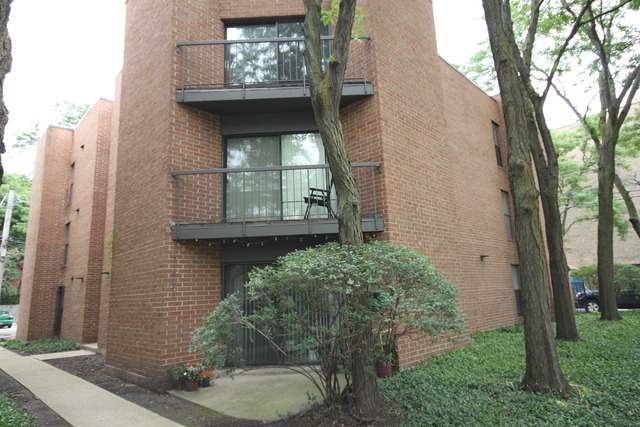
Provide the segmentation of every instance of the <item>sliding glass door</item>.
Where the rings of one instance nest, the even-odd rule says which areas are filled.
[[[227,173],[226,190],[226,221],[266,221],[303,219],[307,206],[305,200],[311,188],[330,189],[330,176],[328,168],[319,168],[313,166],[325,164],[324,148],[319,134],[312,133],[260,136],[232,137],[227,139],[227,169],[255,168],[251,171],[233,172]],[[288,169],[273,171],[258,169],[271,166],[310,166],[302,169]],[[325,214],[319,206],[312,206],[312,217]]]

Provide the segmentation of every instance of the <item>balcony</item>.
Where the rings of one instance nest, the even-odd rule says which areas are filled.
[[[245,114],[311,111],[308,83],[302,54],[304,43],[304,37],[277,37],[269,38],[181,42],[176,45],[180,58],[180,82],[176,92],[176,101],[217,114]],[[351,52],[346,71],[341,102],[342,106],[373,95],[373,85],[367,76],[367,57],[369,40],[361,42],[352,42]],[[330,57],[330,43],[333,36],[323,36],[326,57]]]
[[[176,186],[177,202],[177,221],[171,225],[173,240],[192,240],[317,235],[338,234],[338,222],[334,214],[337,204],[328,165],[282,166],[243,168],[233,168],[187,171],[174,171],[172,175]],[[360,193],[363,232],[384,232],[384,222],[379,204],[380,178],[380,163],[353,163],[352,167]]]

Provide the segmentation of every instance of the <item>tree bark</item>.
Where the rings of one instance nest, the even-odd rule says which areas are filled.
[[[11,51],[12,45],[7,26],[10,12],[10,7],[12,0],[0,0],[0,183],[2,183],[4,172],[1,155],[6,152],[4,141],[5,128],[8,121],[8,111],[4,102],[4,94],[3,89],[4,79],[11,69],[12,61]]]
[[[640,219],[636,208],[632,198],[621,179],[616,174],[614,183],[625,204],[626,205],[629,217],[629,221],[631,224],[637,236],[640,238]]]
[[[601,139],[600,141],[591,129],[591,133],[599,155],[598,164],[598,220],[597,237],[598,277],[601,299],[601,320],[616,321],[622,319],[617,310],[613,263],[613,189],[615,178],[615,151],[621,127],[627,116],[640,84],[640,65],[633,66],[621,86],[620,94],[617,95],[616,81],[611,68],[612,50],[611,39],[606,33],[611,30],[611,21],[603,22],[602,14],[589,6],[589,19],[585,32],[598,59],[598,84],[600,103],[600,113],[598,123]],[[604,29],[605,34],[599,34]],[[588,125],[584,119],[583,124]]]
[[[598,164],[598,216],[597,239],[598,277],[601,301],[601,320],[615,321],[622,319],[617,309],[615,286],[613,280],[614,275],[613,248],[613,190],[615,174],[615,144],[607,141],[608,137],[603,134],[602,143],[598,150],[599,155]]]
[[[530,101],[518,74],[517,59],[520,55],[514,37],[508,0],[482,0],[501,93],[508,138],[508,160],[510,183],[515,209],[516,238],[522,291],[525,337],[526,369],[522,384],[526,390],[535,391],[556,390],[566,395],[570,388],[560,369],[552,327],[549,306],[549,287],[538,205],[538,197],[531,160],[531,147],[539,141]]]
[[[567,49],[572,38],[578,33],[583,16],[586,12],[587,5],[575,16],[571,30],[558,48],[553,64],[547,76],[546,88],[539,95],[531,81],[531,75],[533,52],[540,16],[540,9],[545,0],[532,0],[527,36],[522,55],[516,49],[514,53],[522,85],[526,90],[533,107],[535,126],[531,126],[530,134],[539,133],[540,141],[532,141],[531,151],[533,156],[544,214],[550,272],[556,321],[556,338],[568,341],[579,341],[580,337],[575,323],[573,294],[569,282],[569,268],[564,250],[563,233],[563,219],[559,209],[558,194],[558,182],[559,178],[558,157],[543,109],[546,98],[554,77],[559,68],[560,61]]]
[[[544,152],[538,141],[533,141],[532,150],[544,214],[548,254],[556,322],[556,338],[567,341],[580,341],[574,315],[574,302],[569,281],[569,268],[564,250],[563,233],[563,227],[558,200],[558,159],[542,109],[542,105],[534,101],[534,106],[537,126],[544,144]]]
[[[322,0],[304,0],[306,15],[303,28],[305,39],[304,57],[309,78],[310,96],[316,123],[323,141],[338,200],[337,215],[339,227],[339,242],[343,245],[362,245],[363,239],[359,192],[347,153],[339,110],[345,71],[351,39],[351,31],[355,15],[356,0],[341,0],[333,45],[333,58],[323,70],[320,32],[322,5]],[[363,320],[353,326],[355,332],[351,344],[350,372],[352,376],[355,405],[363,420],[373,420],[379,414],[380,399],[373,367],[372,347],[373,335],[370,322]],[[363,286],[360,295],[354,295],[355,303],[366,307],[368,303],[368,290]]]

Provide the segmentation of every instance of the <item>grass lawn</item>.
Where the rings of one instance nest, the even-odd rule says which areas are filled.
[[[575,315],[582,342],[557,342],[562,371],[574,390],[574,398],[563,400],[551,394],[527,393],[519,390],[519,384],[524,374],[525,364],[524,343],[521,325],[496,331],[475,334],[471,347],[432,358],[429,363],[404,371],[380,384],[383,395],[398,402],[406,411],[406,424],[412,426],[447,425],[582,426],[640,426],[640,310],[621,312],[624,320],[620,322],[600,322],[599,313]]]

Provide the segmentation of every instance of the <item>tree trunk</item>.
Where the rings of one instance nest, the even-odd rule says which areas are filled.
[[[574,315],[574,300],[569,281],[569,269],[564,249],[563,234],[563,226],[558,201],[558,159],[542,109],[542,105],[537,98],[534,103],[536,123],[544,145],[544,151],[538,141],[533,141],[532,151],[541,194],[541,198],[544,214],[548,253],[555,314],[556,318],[556,339],[568,341],[580,341]]]
[[[1,155],[6,152],[4,141],[5,128],[8,121],[8,111],[5,105],[3,89],[4,79],[11,69],[12,62],[11,51],[12,45],[7,26],[10,12],[10,5],[13,0],[0,0],[0,183],[2,183],[4,173],[4,169],[2,163]]]
[[[318,0],[304,0],[306,15],[304,25],[305,45],[304,56],[309,78],[310,94],[315,120],[322,138],[335,187],[338,201],[337,214],[339,229],[339,242],[343,245],[361,245],[363,240],[359,192],[347,153],[339,112],[342,89],[356,7],[356,0],[342,0],[336,25],[333,46],[333,58],[323,70],[320,33],[322,2]],[[373,335],[370,321],[362,320],[353,327],[355,332],[351,342],[350,372],[352,376],[355,405],[361,418],[365,420],[373,420],[380,412],[380,398],[373,366],[372,344]],[[354,295],[355,303],[365,307],[368,303],[368,290],[363,286],[359,295]]]
[[[549,287],[538,205],[538,197],[530,155],[532,144],[539,140],[530,102],[526,91],[518,75],[516,57],[519,53],[515,41],[508,2],[500,0],[482,0],[501,93],[508,138],[508,159],[510,183],[515,209],[516,238],[522,291],[525,337],[526,369],[522,384],[526,390],[535,391],[556,390],[566,395],[570,388],[560,369],[551,323],[549,307]]]
[[[601,301],[601,320],[615,321],[622,319],[617,309],[615,286],[613,280],[614,275],[613,258],[613,188],[615,176],[615,145],[609,141],[605,131],[603,135],[602,143],[598,150],[599,154],[598,165],[598,215],[597,242],[598,277]]]
[[[636,234],[640,239],[640,219],[636,208],[632,198],[621,179],[616,174],[614,183],[626,206],[629,216],[629,221],[631,224]]]

